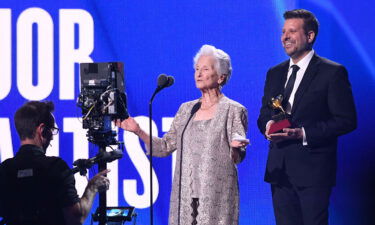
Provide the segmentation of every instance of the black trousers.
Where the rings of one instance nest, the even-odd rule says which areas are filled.
[[[332,188],[331,186],[313,187],[297,187],[293,185],[288,181],[282,184],[271,184],[272,196],[275,217],[277,225],[328,225],[328,214],[329,200]]]

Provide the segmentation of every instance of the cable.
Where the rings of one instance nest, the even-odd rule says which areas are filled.
[[[183,139],[185,131],[190,121],[196,112],[200,109],[201,103],[202,102],[198,102],[192,107],[190,116],[181,134],[181,149],[180,154],[179,173],[179,186],[178,205],[178,225],[182,224],[181,223],[181,215],[180,217],[181,211],[181,195],[182,191],[181,187],[182,181],[182,168],[183,150]]]
[[[96,101],[91,107],[88,112],[82,119],[83,120],[87,119],[87,118],[91,112],[94,107],[95,107],[96,103]]]

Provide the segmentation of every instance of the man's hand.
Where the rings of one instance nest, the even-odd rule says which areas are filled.
[[[275,142],[285,141],[286,140],[290,140],[294,139],[295,140],[299,139],[303,139],[303,132],[301,128],[285,128],[284,127],[283,132],[270,134],[268,136],[266,135],[268,140]],[[267,134],[267,131],[266,132]]]
[[[266,127],[265,135],[267,139],[267,140],[271,140],[270,133],[269,135],[269,130],[272,124],[276,122],[273,120],[271,120],[267,122]]]
[[[109,169],[101,171],[97,174],[89,181],[88,186],[89,189],[95,192],[100,192],[105,191],[109,189],[110,182],[108,178],[104,175],[111,171]]]
[[[63,208],[63,212],[66,225],[82,225],[87,217],[91,209],[94,198],[97,192],[105,191],[109,189],[109,179],[105,175],[111,170],[107,169],[102,171],[97,174],[89,181],[87,186],[79,202],[76,203]]]

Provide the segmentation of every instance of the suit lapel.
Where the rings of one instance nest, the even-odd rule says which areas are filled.
[[[293,104],[291,113],[293,114],[298,106],[303,96],[303,95],[308,88],[311,83],[311,82],[316,75],[318,67],[318,65],[320,62],[320,58],[315,54],[314,54],[307,68],[300,84],[295,94],[295,96]]]

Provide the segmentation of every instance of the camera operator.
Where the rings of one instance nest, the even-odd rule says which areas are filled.
[[[54,106],[52,102],[46,102],[32,101],[27,103],[18,109],[14,117],[16,129],[21,140],[21,146],[15,157],[4,161],[0,166],[0,216],[4,218],[5,223],[11,225],[27,225],[31,224],[46,225],[83,224],[83,223],[91,209],[94,198],[97,192],[109,190],[109,179],[105,176],[110,170],[104,170],[93,177],[89,182],[81,198],[78,197],[73,174],[65,161],[58,157],[51,157],[45,156],[46,151],[54,135],[58,134],[58,128],[54,127],[55,121],[52,113]]]

